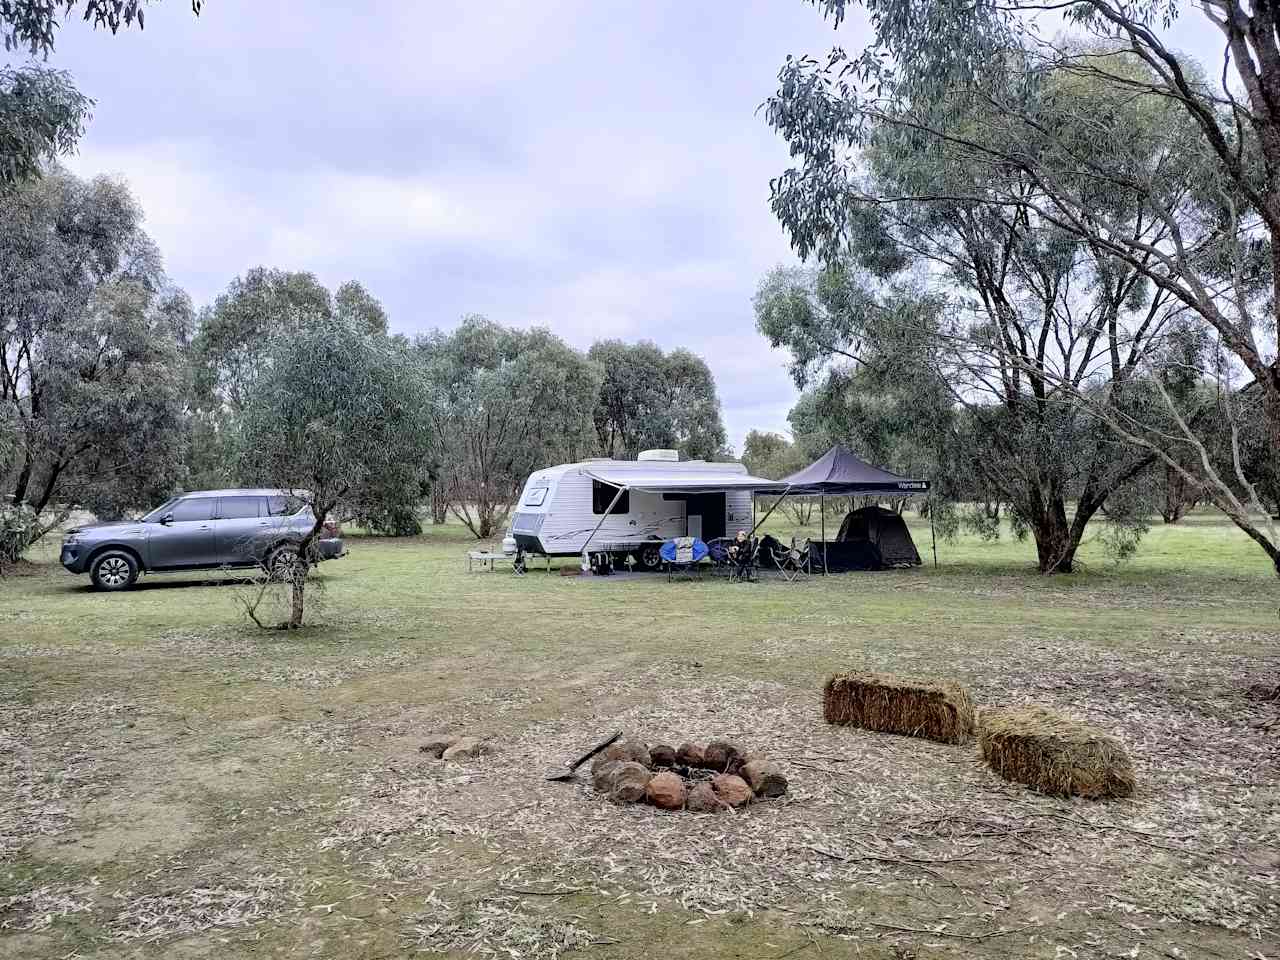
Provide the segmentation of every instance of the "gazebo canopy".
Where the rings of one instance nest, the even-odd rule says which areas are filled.
[[[845,447],[836,444],[814,463],[779,481],[790,486],[788,493],[792,495],[842,495],[889,494],[904,496],[929,492],[929,481],[904,477],[866,463]]]

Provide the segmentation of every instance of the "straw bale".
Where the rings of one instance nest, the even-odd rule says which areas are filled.
[[[983,758],[998,775],[1046,794],[1060,796],[1074,795],[1092,799],[1132,796],[1135,788],[1135,777],[1131,761],[1123,745],[1114,737],[1090,725],[1064,717],[1041,707],[1029,706],[982,713],[979,735],[979,744]]]
[[[852,725],[872,730],[920,737],[946,743],[963,743],[974,731],[974,713],[971,700],[965,688],[955,681],[914,679],[879,673],[855,672],[832,676],[826,683],[823,694],[823,713],[827,723]]]

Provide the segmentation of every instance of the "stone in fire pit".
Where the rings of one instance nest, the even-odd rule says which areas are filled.
[[[749,755],[734,743],[716,740],[704,745],[687,742],[675,749],[665,744],[647,745],[633,737],[610,746],[593,762],[592,781],[596,793],[618,804],[645,801],[658,808],[672,811],[686,809],[692,812],[718,812],[743,806],[754,801],[784,796],[788,789],[787,779],[778,766],[763,756]]]

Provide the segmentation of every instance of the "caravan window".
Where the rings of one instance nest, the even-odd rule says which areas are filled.
[[[528,506],[539,506],[544,503],[547,491],[547,487],[538,487],[530,490],[523,503]]]
[[[593,479],[592,494],[592,504],[593,514],[602,515],[608,512],[615,515],[629,513],[629,490],[624,490],[613,509],[609,511],[609,506],[618,492],[617,488]]]

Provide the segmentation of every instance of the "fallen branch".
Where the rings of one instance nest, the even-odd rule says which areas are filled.
[[[927,936],[941,936],[967,940],[981,941],[996,937],[1004,936],[1024,931],[1031,928],[1030,925],[983,934],[970,934],[950,932],[943,930],[931,930],[904,926],[874,921],[868,921],[868,925],[893,930]]]

